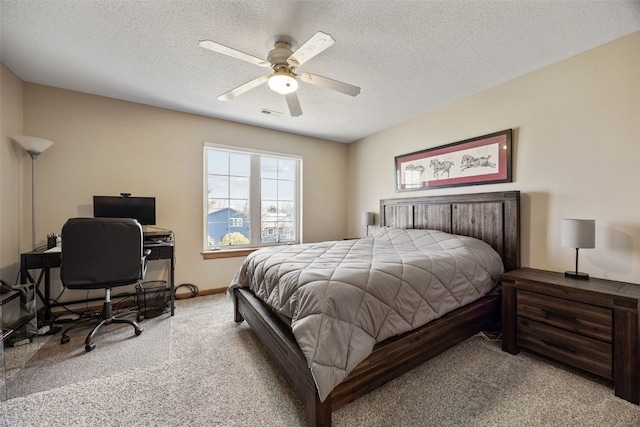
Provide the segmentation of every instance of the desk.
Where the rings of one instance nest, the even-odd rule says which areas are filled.
[[[36,293],[44,305],[44,318],[45,324],[51,324],[52,318],[51,308],[60,305],[51,301],[51,297],[50,268],[59,268],[61,265],[61,252],[46,252],[43,250],[35,250],[21,254],[20,273],[21,284],[34,283]],[[175,289],[174,276],[175,256],[173,243],[149,243],[144,245],[144,249],[152,250],[146,260],[162,260],[166,259],[170,260],[169,287],[171,316],[174,316]],[[37,280],[34,279],[29,270],[41,269]],[[77,300],[75,301],[65,301],[65,304],[81,303],[91,300]],[[44,281],[44,295],[40,288]],[[98,298],[94,300],[103,300],[103,298]]]

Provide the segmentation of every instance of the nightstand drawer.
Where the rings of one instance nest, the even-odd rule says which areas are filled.
[[[518,289],[516,296],[517,316],[533,320],[604,341],[612,342],[612,313],[610,309],[540,294]]]
[[[528,319],[517,318],[517,344],[523,347],[606,378],[612,379],[612,344],[586,337]]]

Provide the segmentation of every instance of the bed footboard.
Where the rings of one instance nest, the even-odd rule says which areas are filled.
[[[331,426],[331,412],[336,410],[481,331],[495,328],[500,319],[500,295],[486,296],[475,302],[460,308],[424,326],[399,336],[391,338],[377,345],[370,356],[362,362],[338,385],[324,402],[320,402],[314,381],[303,354],[289,329],[247,289],[235,288],[233,292],[236,322],[246,320],[249,325],[263,344],[276,366],[288,382],[305,408],[308,425],[312,427]]]
[[[237,288],[233,290],[234,312],[234,321],[239,322],[246,320],[249,325],[263,344],[276,366],[293,389],[298,398],[304,405],[308,424],[310,427],[331,426],[331,399],[330,395],[324,402],[320,401],[314,381],[303,354],[290,330],[272,313],[247,289]]]

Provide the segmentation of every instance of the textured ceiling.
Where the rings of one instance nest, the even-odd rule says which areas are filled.
[[[0,0],[0,60],[26,82],[31,82],[348,143],[610,41],[640,30],[640,2],[612,1],[356,1],[174,1],[110,0],[106,1]],[[298,95],[304,115],[290,118],[284,97],[273,92],[263,85],[225,103],[216,97],[271,70],[203,49],[197,42],[206,38],[264,59],[280,35],[293,41],[293,50],[318,31],[330,33],[337,43],[298,68],[297,72],[309,72],[362,87],[361,93],[355,98],[301,82]],[[283,112],[281,116],[262,114],[261,109]]]

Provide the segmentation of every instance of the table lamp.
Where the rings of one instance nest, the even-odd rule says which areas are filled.
[[[369,227],[370,225],[374,225],[374,220],[375,216],[374,212],[363,212],[362,217],[362,223],[366,228],[366,234],[368,237],[369,231]]]
[[[595,220],[573,219],[563,219],[561,223],[561,245],[564,247],[570,247],[575,248],[576,252],[575,259],[575,271],[566,271],[564,276],[576,279],[588,280],[589,276],[587,273],[579,272],[578,267],[579,249],[595,248]]]
[[[36,159],[40,154],[53,144],[52,141],[36,137],[26,136],[17,136],[13,138],[18,144],[22,146],[24,150],[28,152],[32,159],[32,205],[31,203],[32,211],[32,249],[36,249],[35,217],[35,181]]]

